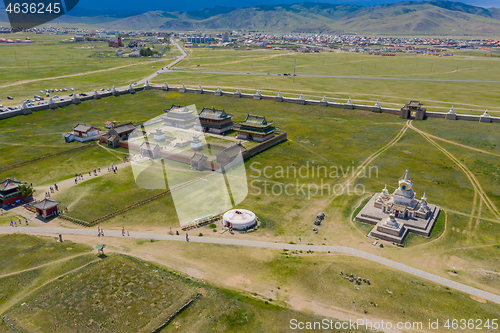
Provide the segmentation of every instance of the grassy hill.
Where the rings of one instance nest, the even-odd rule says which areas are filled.
[[[179,12],[151,11],[139,14],[130,12],[110,13],[104,14],[98,11],[80,10],[72,12],[58,21],[76,24],[89,24],[105,28],[144,30],[171,30],[176,31],[197,30],[224,31],[236,29],[247,31],[310,33],[321,33],[325,34],[344,33],[396,34],[403,35],[441,34],[460,35],[495,35],[500,33],[500,9],[476,7],[457,2],[435,0],[427,2],[414,2],[408,1],[395,4],[371,6],[341,5],[308,2],[288,5],[264,5],[246,8],[215,7],[193,11]],[[0,22],[6,12],[0,12]]]

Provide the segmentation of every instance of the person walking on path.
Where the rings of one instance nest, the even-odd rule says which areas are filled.
[[[187,232],[186,235],[186,241],[189,242],[189,238]]]
[[[130,235],[128,230],[127,233],[128,238]]]
[[[122,236],[125,236],[125,230],[123,226],[122,229]]]
[[[25,222],[27,226],[28,224],[28,219],[26,217]]]
[[[14,224],[12,220],[10,220],[10,223],[11,227],[14,227]]]

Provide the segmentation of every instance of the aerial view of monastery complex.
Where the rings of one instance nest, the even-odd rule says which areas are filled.
[[[253,1],[233,5],[196,3],[121,2],[119,6],[92,0],[44,4],[44,15],[7,0],[0,10],[0,322],[0,333],[221,332],[500,332],[500,10],[492,1],[348,2],[261,4]]]

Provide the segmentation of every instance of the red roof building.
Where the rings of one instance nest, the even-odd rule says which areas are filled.
[[[0,205],[8,205],[16,202],[16,201],[25,199],[19,191],[19,186],[28,184],[25,182],[21,182],[16,179],[13,180],[8,178],[0,183]]]
[[[46,218],[50,216],[55,212],[56,215],[59,214],[59,210],[58,206],[60,202],[47,198],[45,198],[45,199],[32,205],[36,210],[36,214],[43,217],[44,218]]]

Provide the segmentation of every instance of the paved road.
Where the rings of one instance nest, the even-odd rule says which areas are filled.
[[[363,258],[419,277],[487,300],[495,303],[500,304],[500,296],[447,279],[379,256],[351,248],[339,246],[305,245],[279,243],[260,241],[220,238],[202,237],[194,236],[190,238],[190,242],[229,245],[254,247],[276,249],[302,250],[303,251],[311,250],[317,252],[326,252],[348,254]],[[97,236],[97,230],[89,229],[76,229],[33,227],[0,227],[0,233],[8,233],[15,232],[35,234],[67,234],[93,236],[97,239],[103,239]],[[185,241],[185,235],[170,235],[160,234],[138,233],[133,232],[129,238],[162,240],[173,241]],[[123,238],[121,231],[109,231],[105,230],[105,237],[114,237]]]
[[[301,74],[296,77],[317,78],[332,78],[349,79],[372,80],[408,81],[438,82],[472,83],[500,83],[500,81],[496,80],[474,80],[448,79],[418,78],[396,77],[387,77],[365,76],[343,76],[331,75],[309,74]],[[235,75],[252,76],[277,76],[277,74],[266,75],[268,73],[253,73],[247,74],[247,72],[218,71],[214,70],[206,70],[201,69],[197,70],[174,70],[164,71],[167,72],[192,73],[209,74]]]
[[[161,68],[152,74],[145,78],[137,82],[137,86],[144,84],[149,81],[155,77],[160,73],[164,73],[170,71],[169,68],[175,65],[186,57],[187,54],[172,38],[170,42],[178,48],[182,55],[178,57],[173,61],[167,65],[163,67],[163,71]],[[72,93],[72,91],[68,91],[67,94],[60,94],[59,96],[67,100],[71,100],[71,98],[68,94]],[[130,85],[126,85],[121,87],[115,87],[115,89],[120,90],[128,90],[129,86]],[[22,104],[14,105],[6,104],[5,107],[11,106],[21,108]],[[150,63],[160,62],[166,60],[158,59],[160,60],[151,61]],[[85,93],[88,95],[94,95],[94,91]],[[40,80],[46,80],[51,78],[44,78]],[[46,99],[45,102],[48,103],[48,99]]]

